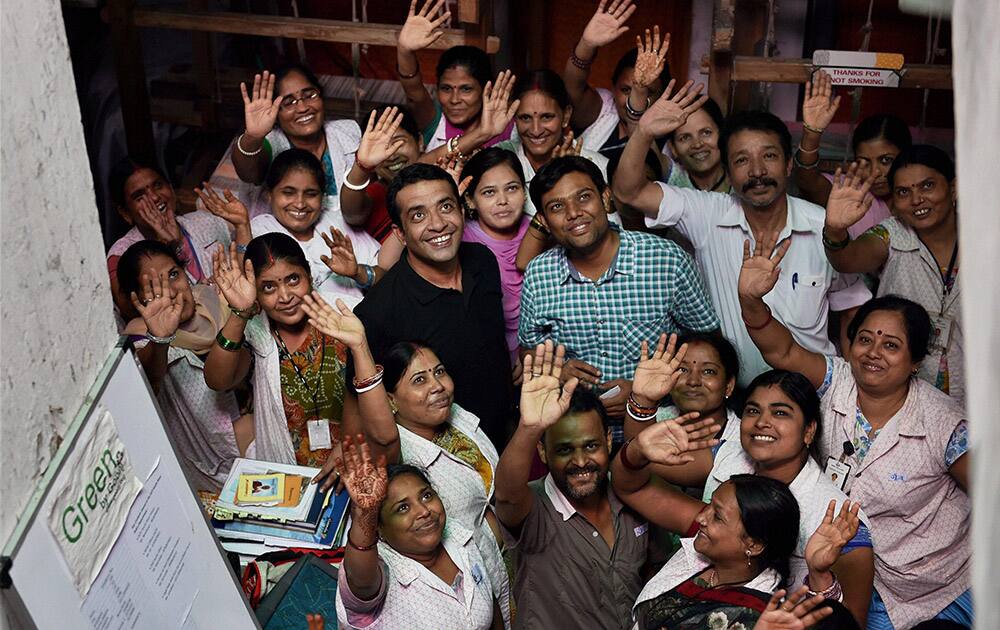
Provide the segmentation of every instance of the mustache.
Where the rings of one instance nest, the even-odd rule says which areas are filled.
[[[742,186],[742,192],[746,192],[753,187],[760,185],[764,185],[768,186],[777,187],[777,181],[769,177],[760,177],[758,178],[751,178]]]

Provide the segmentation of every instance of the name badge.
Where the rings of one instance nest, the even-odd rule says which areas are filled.
[[[847,481],[851,473],[851,466],[848,464],[835,459],[832,456],[827,458],[824,474],[843,492]]]
[[[930,351],[935,354],[941,354],[946,350],[950,336],[952,321],[951,317],[943,315],[939,315],[931,317],[932,328],[929,345]]]
[[[645,534],[648,530],[648,523],[643,523],[635,527],[634,530],[635,537],[639,537]]]
[[[329,421],[324,418],[319,420],[311,420],[307,422],[308,435],[310,450],[313,451],[318,450],[331,449],[332,445]]]

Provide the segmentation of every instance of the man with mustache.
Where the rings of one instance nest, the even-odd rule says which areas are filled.
[[[673,226],[693,244],[698,265],[721,320],[723,333],[737,348],[741,361],[739,386],[743,387],[769,367],[751,340],[746,327],[759,327],[766,322],[744,322],[738,304],[737,281],[747,241],[751,251],[758,241],[771,242],[787,249],[777,287],[768,295],[770,312],[789,329],[798,343],[812,351],[830,356],[837,353],[828,333],[828,312],[841,312],[841,321],[846,325],[856,308],[872,296],[856,274],[838,275],[826,260],[822,233],[825,209],[787,194],[787,185],[792,169],[790,132],[782,121],[768,112],[745,112],[732,115],[725,124],[718,145],[733,193],[727,194],[687,189],[649,181],[643,175],[642,162],[650,140],[681,128],[694,108],[708,97],[696,98],[702,87],[691,89],[692,81],[671,96],[668,89],[642,116],[625,149],[612,186],[617,199],[643,212],[649,227]]]
[[[598,628],[611,629],[628,627],[631,607],[642,586],[640,571],[647,557],[648,524],[621,503],[607,483],[611,445],[607,414],[597,396],[572,378],[560,389],[560,378],[565,350],[548,341],[526,357],[520,423],[496,468],[496,514],[513,542],[515,565],[514,595],[518,610],[513,628]],[[550,469],[547,477],[529,483],[529,472],[535,450]]]
[[[397,341],[420,340],[435,351],[455,383],[455,402],[478,417],[484,432],[500,450],[506,442],[513,421],[510,358],[506,343],[499,269],[494,255],[484,246],[474,243],[463,243],[464,217],[455,182],[447,172],[435,165],[413,164],[401,170],[388,187],[387,205],[396,235],[407,245],[398,262],[370,290],[354,312],[363,323],[373,356],[379,361]]]

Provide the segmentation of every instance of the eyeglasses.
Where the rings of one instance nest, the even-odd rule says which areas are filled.
[[[296,95],[292,94],[287,96],[281,101],[280,106],[281,109],[286,111],[291,110],[297,106],[301,101],[311,101],[319,97],[320,97],[320,91],[315,88],[305,88]]]

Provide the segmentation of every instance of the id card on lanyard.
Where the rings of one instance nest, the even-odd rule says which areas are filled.
[[[856,452],[851,441],[845,441],[843,445],[843,453],[838,460],[829,455],[825,466],[824,473],[839,490],[844,491],[852,470],[852,466],[845,461]]]

